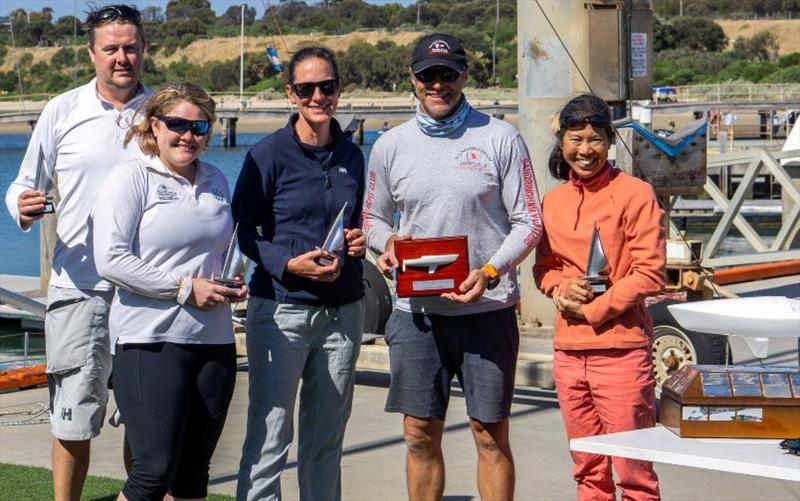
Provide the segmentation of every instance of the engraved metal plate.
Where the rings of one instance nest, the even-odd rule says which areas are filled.
[[[710,372],[706,373],[701,373],[701,378],[704,396],[715,397],[728,397],[732,396],[731,388],[727,373],[721,373]]]
[[[764,396],[770,398],[791,398],[792,395],[790,390],[788,376],[787,374],[766,373],[761,375],[761,379]]]
[[[762,392],[759,382],[758,375],[751,373],[730,373],[734,396],[741,397],[762,397]]]
[[[415,291],[422,291],[444,289],[450,289],[455,287],[455,282],[451,279],[445,279],[441,280],[413,281],[412,288]]]

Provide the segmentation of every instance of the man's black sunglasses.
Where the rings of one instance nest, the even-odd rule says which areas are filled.
[[[110,5],[102,8],[90,14],[88,21],[90,24],[103,23],[107,21],[113,21],[119,19],[140,23],[140,13],[137,9],[121,4],[119,5]]]
[[[191,130],[191,133],[196,136],[203,136],[209,133],[211,125],[209,120],[190,120],[179,117],[164,116],[162,117],[157,117],[158,120],[164,123],[168,130],[181,134],[185,133],[187,130]]]
[[[297,96],[301,98],[309,98],[313,96],[316,88],[319,88],[323,95],[328,96],[334,95],[338,91],[339,81],[334,79],[316,82],[290,83],[292,89]]]
[[[425,84],[432,83],[438,77],[439,80],[444,83],[451,83],[456,81],[460,77],[461,73],[449,68],[443,67],[432,67],[414,74],[417,80]]]

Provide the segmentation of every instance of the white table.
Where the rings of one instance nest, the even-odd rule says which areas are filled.
[[[744,474],[800,482],[800,457],[788,453],[777,446],[780,440],[758,439],[720,439],[682,438],[660,425],[654,428],[575,439],[570,440],[570,450],[671,464]]]

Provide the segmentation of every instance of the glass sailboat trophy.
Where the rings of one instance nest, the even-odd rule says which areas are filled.
[[[48,191],[50,178],[46,168],[45,159],[45,155],[42,147],[40,144],[36,172],[34,182],[34,190],[44,193]],[[45,196],[46,200],[42,209],[34,213],[35,215],[42,214],[49,214],[55,212],[53,197],[49,196]]]
[[[316,259],[317,264],[324,266],[330,265],[333,261],[333,253],[340,251],[344,248],[344,214],[349,202],[345,202],[331,226],[327,235],[323,243],[319,248],[328,254],[328,256],[323,256]]]
[[[246,259],[240,250],[238,239],[238,222],[235,227],[226,253],[221,275],[212,279],[216,283],[234,289],[240,289],[244,284],[243,275],[246,263]]]
[[[585,278],[588,282],[594,294],[601,294],[607,291],[608,277],[601,274],[608,267],[608,261],[603,249],[598,229],[595,223],[593,230],[586,270]]]

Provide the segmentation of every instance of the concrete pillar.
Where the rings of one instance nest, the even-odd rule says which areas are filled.
[[[228,118],[221,118],[220,120],[222,124],[221,133],[221,141],[223,147],[236,147],[236,126],[238,119],[235,117],[230,117]]]
[[[358,145],[364,145],[364,137],[365,119],[356,119],[358,123],[358,127],[355,133],[355,140]]]
[[[548,173],[547,162],[554,140],[550,125],[555,115],[571,96],[588,90],[564,49],[536,3],[528,0],[518,0],[518,51],[519,129],[527,144],[531,155],[534,173],[541,195],[561,183]],[[540,0],[540,4],[584,74],[589,66],[588,13],[583,0]],[[522,321],[533,326],[552,327],[555,316],[553,303],[536,289],[531,272],[534,259],[533,254],[520,265],[521,308],[520,313]]]

